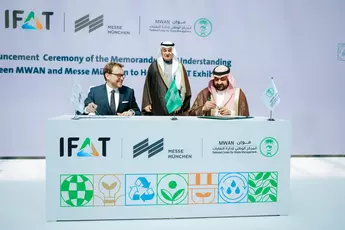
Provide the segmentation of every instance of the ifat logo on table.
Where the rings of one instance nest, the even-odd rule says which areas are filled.
[[[91,140],[91,139],[87,137],[82,143],[82,144],[77,153],[78,158],[79,157],[97,157],[101,155],[106,158],[107,152],[107,142],[111,140],[111,138],[109,137],[100,137],[98,138],[98,142],[100,142],[102,146],[102,149],[101,154],[98,152],[94,144]],[[79,137],[68,137],[67,140],[67,155],[68,157],[72,157],[73,153],[73,149],[77,149],[79,145],[78,146]],[[61,136],[60,141],[60,157],[64,157],[65,155],[65,138]]]

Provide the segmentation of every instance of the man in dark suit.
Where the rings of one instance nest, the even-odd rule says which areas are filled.
[[[103,73],[106,83],[95,87],[91,88],[87,98],[85,100],[85,107],[84,112],[87,114],[93,113],[97,115],[114,115],[123,116],[142,115],[136,101],[134,94],[134,90],[128,87],[123,85],[123,81],[125,77],[122,64],[113,62],[109,62],[104,68]]]

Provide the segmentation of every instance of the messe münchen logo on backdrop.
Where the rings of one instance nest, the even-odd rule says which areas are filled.
[[[69,137],[67,138],[61,137],[59,141],[60,146],[59,147],[60,157],[64,157],[65,155],[66,149],[67,151],[67,155],[68,157],[72,157],[75,153],[77,157],[96,157],[101,156],[106,157],[107,153],[107,143],[112,138],[108,137],[99,137],[96,141],[92,140],[88,137],[86,138],[81,142],[79,137]],[[101,149],[101,152],[97,151]],[[98,146],[98,148],[95,147]]]
[[[263,156],[268,157],[272,157],[277,154],[279,150],[279,146],[278,142],[275,138],[271,137],[267,137],[263,139],[260,144],[260,151]]]
[[[48,11],[37,12],[33,11],[29,11],[29,12],[22,10],[5,10],[5,28],[11,28],[16,29],[20,27],[24,30],[50,30],[51,18],[54,14],[54,12]]]
[[[103,14],[101,15],[91,17],[90,14],[87,14],[83,16],[78,18],[74,21],[74,32],[77,33],[88,33],[86,32],[91,33],[97,30],[98,31],[103,31],[101,32],[106,33],[109,35],[130,35],[131,33],[130,25],[128,24],[122,24],[117,22],[119,21],[115,19],[110,17],[105,17]],[[116,24],[115,24],[111,22],[116,22]]]
[[[212,25],[211,21],[205,18],[201,18],[197,20],[194,25],[194,30],[197,35],[201,37],[205,37],[209,36],[212,32]]]
[[[80,18],[75,21],[75,32],[77,32],[87,28],[89,33],[90,33],[102,27],[103,25],[104,18],[103,15],[93,18],[90,18],[89,14],[86,15]]]
[[[338,45],[337,58],[339,61],[345,61],[345,43],[339,43]]]

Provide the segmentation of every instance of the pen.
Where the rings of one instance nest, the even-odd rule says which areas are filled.
[[[220,108],[217,104],[216,107],[217,109],[221,109]],[[211,99],[212,98],[208,97],[208,101],[211,101]]]

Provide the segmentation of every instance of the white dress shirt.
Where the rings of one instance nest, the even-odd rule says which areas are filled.
[[[217,107],[215,112],[215,116],[221,115],[219,113],[219,109],[223,104],[225,96],[225,91],[217,91],[216,94],[216,105]]]
[[[115,94],[114,92],[115,101],[116,111],[119,105],[119,92],[118,88],[115,88]],[[110,87],[106,84],[107,95],[108,97],[108,103],[110,107],[111,94],[111,91],[114,89]],[[84,113],[90,115],[95,115],[95,113],[89,113],[86,109],[86,108],[85,106]]]
[[[216,108],[215,116],[219,116],[220,115],[219,113],[219,109],[222,105],[223,106],[225,98],[225,90],[223,91],[217,91],[216,98],[216,102],[217,102],[216,104],[218,108]],[[235,116],[235,111],[231,110],[230,109],[231,116]]]
[[[115,97],[115,101],[116,111],[119,105],[119,92],[118,88],[116,88],[113,90],[115,90],[114,97]],[[106,84],[107,93],[108,97],[108,102],[110,107],[111,97],[111,92],[113,89],[114,88],[112,88]]]

